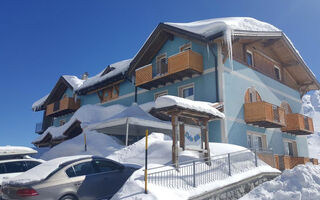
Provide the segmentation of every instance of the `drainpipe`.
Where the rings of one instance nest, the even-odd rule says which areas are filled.
[[[134,102],[137,103],[137,87],[135,85],[135,98]]]
[[[224,100],[224,88],[223,90],[224,84],[224,80],[223,76],[224,68],[222,50],[222,46],[221,42],[217,42],[217,44],[218,50],[217,48],[218,53],[217,57],[218,57],[217,73],[218,79],[218,92],[219,102],[221,102],[225,103]],[[221,121],[220,119],[221,131],[221,139],[223,143],[228,143],[228,138],[226,126],[226,119],[222,119]],[[224,113],[226,113],[226,108],[224,103]]]

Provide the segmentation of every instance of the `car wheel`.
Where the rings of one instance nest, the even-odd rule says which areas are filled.
[[[66,195],[62,197],[58,200],[77,200],[77,198],[73,195]]]

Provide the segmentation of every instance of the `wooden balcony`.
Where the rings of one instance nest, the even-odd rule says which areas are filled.
[[[275,155],[276,164],[276,168],[280,169],[281,170],[291,169],[298,165],[302,164],[306,164],[307,162],[311,162],[316,165],[318,165],[318,160],[313,158],[302,157],[298,157],[286,155]]]
[[[80,100],[75,101],[74,98],[72,98],[66,97],[61,100],[51,104],[47,105],[46,111],[46,115],[54,117],[66,114],[72,112],[76,111],[80,106]]]
[[[168,58],[167,64],[168,64],[167,68],[167,72],[160,75],[157,75],[153,77],[152,72],[152,68],[153,68],[152,64],[143,67],[136,70],[136,86],[147,89],[151,89],[153,87],[157,87],[160,85],[164,85],[169,82],[173,82],[176,80],[182,80],[183,77],[190,77],[194,74],[201,74],[203,71],[203,56],[191,50],[188,50],[183,52],[179,53]]]
[[[293,134],[300,135],[306,135],[313,134],[314,132],[313,122],[312,119],[303,115],[294,113],[295,114],[289,113],[291,114],[286,114],[286,126],[282,128],[281,127],[281,131],[286,132]]]
[[[276,106],[266,102],[260,101],[262,102],[245,103],[244,105],[244,109],[245,119],[246,123],[256,125],[260,127],[269,128],[277,128],[284,127],[285,125],[285,113],[283,108]]]

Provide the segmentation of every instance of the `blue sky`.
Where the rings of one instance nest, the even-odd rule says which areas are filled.
[[[211,18],[237,16],[248,16],[270,23],[283,30],[292,41],[316,76],[320,79],[319,55],[318,50],[320,42],[319,34],[320,6],[320,1],[316,0],[300,1],[295,0],[241,1],[190,0],[178,1],[169,0],[153,1],[138,1],[76,0],[61,1],[37,0],[0,0],[0,89],[1,93],[0,104],[0,145],[22,145],[31,146],[31,141],[38,136],[34,133],[35,123],[42,121],[42,112],[32,112],[31,107],[33,102],[50,92],[60,75],[67,74],[81,76],[85,71],[92,75],[101,71],[107,65],[117,61],[133,57],[159,22],[185,22]]]

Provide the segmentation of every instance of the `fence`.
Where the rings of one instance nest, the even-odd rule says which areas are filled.
[[[259,160],[258,157],[257,152],[253,152],[249,150],[246,150],[237,152],[210,157],[210,159],[206,158],[195,160],[179,164],[181,165],[176,169],[171,166],[167,166],[155,168],[148,169],[149,172],[148,177],[148,182],[154,184],[161,186],[173,188],[184,189],[189,189],[193,187],[197,187],[199,185],[228,178],[230,176],[241,173],[262,165],[266,165],[263,161]]]

